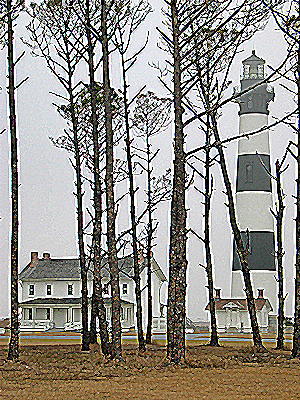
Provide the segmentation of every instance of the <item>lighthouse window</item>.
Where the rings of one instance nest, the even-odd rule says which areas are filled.
[[[258,77],[262,79],[264,78],[264,66],[262,65],[258,65]]]
[[[252,98],[253,97],[249,96],[248,101],[248,107],[249,109],[253,108],[253,103]]]
[[[246,183],[253,183],[253,164],[251,163],[252,164],[247,164],[246,167]]]
[[[249,79],[250,65],[244,65],[244,79]]]

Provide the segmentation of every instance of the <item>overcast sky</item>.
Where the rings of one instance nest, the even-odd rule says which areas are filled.
[[[34,58],[19,38],[28,36],[26,30],[27,16],[23,15],[19,18],[15,36],[16,57],[25,49],[26,54],[17,67],[17,83],[29,75],[29,80],[18,90],[17,99],[19,141],[20,203],[20,240],[19,249],[20,271],[30,262],[30,251],[49,252],[53,258],[76,257],[78,253],[77,244],[74,187],[74,174],[66,152],[52,146],[48,136],[56,137],[63,133],[64,123],[52,103],[57,100],[48,92],[62,91],[55,79],[46,68],[43,59]],[[230,296],[230,286],[232,250],[232,236],[228,221],[222,182],[217,165],[213,168],[215,185],[212,208],[212,246],[215,274],[215,286],[222,288],[222,295]],[[0,283],[0,317],[7,316],[9,311],[10,184],[10,172],[9,135],[7,129],[0,137]],[[165,55],[157,46],[158,36],[155,27],[161,24],[161,1],[151,0],[153,11],[139,33],[139,41],[150,31],[149,43],[139,62],[129,75],[131,96],[144,86],[160,95],[167,95],[156,76],[156,72],[148,63],[157,62],[163,63]],[[268,65],[278,66],[285,56],[285,43],[280,33],[271,20],[265,30],[257,33],[243,48],[236,58],[231,71],[232,86],[227,92],[228,97],[232,92],[232,87],[239,84],[242,60],[248,57],[254,48],[257,55],[265,59]],[[188,299],[187,314],[191,319],[205,318],[204,308],[207,300],[206,278],[204,270],[201,266],[204,262],[203,245],[191,236],[188,242]],[[284,258],[287,298],[287,314],[292,314],[294,259],[294,225],[295,208],[292,196],[295,192],[294,161],[289,159],[290,166],[284,177],[284,188],[286,195],[286,205],[284,237],[286,254]],[[168,204],[163,204],[157,211],[156,215],[159,225],[154,255],[162,269],[167,275],[168,261],[168,243],[170,212]],[[153,140],[153,146],[160,149],[155,170],[158,174],[172,166],[172,150],[173,125]],[[203,200],[192,186],[187,193],[188,225],[200,233],[202,229]],[[269,121],[274,122],[273,117],[281,118],[294,107],[292,96],[275,81],[275,102],[271,104]],[[238,134],[238,105],[233,103],[224,107],[220,121],[220,130],[223,138]],[[271,130],[271,167],[277,158],[281,156],[288,141],[293,139],[293,134],[284,125]],[[4,49],[0,54],[0,85],[2,89],[0,96],[0,129],[7,128],[6,70],[6,53]],[[225,149],[232,181],[235,185],[235,172],[237,157],[237,143],[232,143]],[[191,149],[201,143],[200,132],[196,124],[189,131],[186,148]],[[128,203],[124,201],[117,216],[120,229],[128,226]],[[112,66],[112,82],[114,87],[120,87],[120,75],[115,61]],[[146,184],[139,178],[138,206],[140,210],[144,207],[143,191]],[[203,183],[196,176],[195,183],[200,189]],[[85,199],[85,205],[89,205],[89,194]],[[119,186],[118,194],[123,190]]]

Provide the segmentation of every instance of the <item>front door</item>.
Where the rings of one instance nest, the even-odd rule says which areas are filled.
[[[55,326],[55,328],[64,328],[64,324],[67,322],[68,310],[69,309],[65,309],[59,308],[53,310],[53,318]]]

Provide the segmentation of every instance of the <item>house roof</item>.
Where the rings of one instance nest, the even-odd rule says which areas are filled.
[[[215,299],[216,312],[217,311],[225,310],[227,308],[238,309],[242,311],[246,311],[248,310],[247,305],[247,300],[245,299]],[[268,299],[263,298],[259,298],[254,300],[256,308],[257,311],[261,311],[262,309],[265,305],[269,307],[271,312],[273,310],[271,305]],[[209,305],[208,303],[205,309],[205,310],[209,310]]]
[[[0,328],[5,328],[10,326],[10,319],[8,318],[4,318],[6,319],[1,319],[0,322]]]
[[[21,306],[40,305],[81,305],[81,298],[75,298],[71,297],[69,298],[38,298],[26,301],[20,303]],[[121,305],[133,305],[133,303],[125,300],[121,300]],[[111,298],[104,298],[104,304],[111,304]],[[89,302],[91,302],[91,298],[89,298]]]
[[[36,280],[45,279],[54,280],[65,279],[80,280],[80,270],[79,259],[38,259],[35,263],[30,263],[23,269],[19,275],[19,280]],[[118,259],[118,264],[121,277],[133,277],[133,259],[131,255]],[[154,259],[153,266],[153,270],[162,281],[166,281],[166,277]],[[109,277],[108,265],[107,260],[103,260],[103,267],[100,274],[104,277]],[[146,261],[145,259],[141,266],[141,272],[146,268]],[[89,279],[93,278],[91,272],[89,272]]]

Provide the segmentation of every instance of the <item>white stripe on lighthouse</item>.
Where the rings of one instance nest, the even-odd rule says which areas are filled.
[[[274,231],[274,219],[270,211],[273,205],[271,192],[264,192],[260,191],[252,192],[245,191],[236,193],[236,201],[237,219],[239,223],[239,227],[242,231],[246,231],[247,227],[251,231]]]
[[[270,154],[269,137],[269,131],[267,130],[261,133],[245,138],[240,139],[238,143],[238,154],[256,154],[256,152],[260,154]],[[240,134],[248,132],[252,132],[257,130],[263,127],[268,125],[268,115],[255,113],[256,114],[246,114],[240,115],[240,119],[239,130]]]

